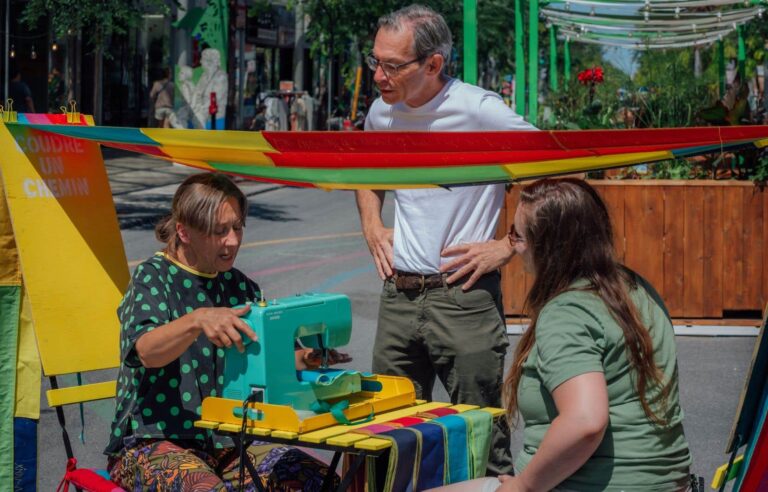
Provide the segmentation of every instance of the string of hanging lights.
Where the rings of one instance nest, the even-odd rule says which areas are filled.
[[[609,15],[603,14],[599,16],[592,14],[565,12],[560,10],[545,8],[541,10],[543,16],[552,22],[579,24],[586,24],[608,28],[613,27],[620,29],[628,27],[642,29],[656,29],[663,27],[667,29],[680,28],[689,29],[694,25],[700,27],[717,26],[734,22],[747,21],[763,15],[765,9],[761,7],[752,7],[752,8],[722,12],[692,12],[682,11],[674,13],[651,16],[649,12],[644,12],[639,16],[617,15]]]
[[[637,7],[649,10],[656,10],[682,8],[725,6],[731,5],[736,6],[740,5],[747,7],[766,3],[762,0],[633,0],[624,0],[620,1],[606,0],[548,0],[547,3],[553,5],[560,4],[564,5],[566,10],[569,10],[571,5],[581,5],[593,7],[623,9]]]
[[[571,33],[567,33],[566,37],[571,40],[589,44],[594,44],[638,50],[645,50],[689,47],[706,46],[723,38],[724,34],[718,34],[690,39],[661,39],[651,42],[647,39],[634,41],[630,38],[626,40],[608,38],[592,35],[582,35]]]
[[[741,26],[765,14],[766,0],[714,0],[703,2],[698,0],[682,1],[647,0],[639,1],[608,2],[603,0],[552,0],[540,11],[549,28],[556,27],[560,38],[572,41],[641,50],[675,48],[707,45],[724,37]]]

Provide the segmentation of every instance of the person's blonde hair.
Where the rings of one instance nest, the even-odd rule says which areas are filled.
[[[220,205],[228,199],[233,198],[237,201],[240,210],[242,225],[244,225],[247,213],[247,200],[244,194],[232,181],[228,176],[218,173],[203,173],[190,176],[184,180],[175,193],[172,202],[171,213],[160,219],[155,227],[155,236],[161,242],[166,244],[166,251],[173,254],[178,246],[178,239],[175,225],[179,223],[209,235],[213,234]]]

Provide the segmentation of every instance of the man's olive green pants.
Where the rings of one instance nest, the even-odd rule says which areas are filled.
[[[462,291],[460,283],[424,290],[397,290],[393,279],[385,281],[381,297],[378,324],[373,355],[373,373],[406,376],[414,382],[417,398],[431,400],[435,377],[439,378],[447,390],[452,403],[502,407],[501,392],[505,356],[508,343],[502,309],[499,272],[484,275],[468,292]],[[513,474],[510,446],[510,431],[505,419],[497,419],[493,434],[488,469],[488,475]]]

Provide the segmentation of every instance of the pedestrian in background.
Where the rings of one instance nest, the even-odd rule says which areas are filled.
[[[163,70],[162,78],[154,82],[150,92],[151,108],[156,127],[170,128],[170,117],[173,112],[174,85],[170,78],[170,69],[166,67]]]
[[[31,91],[29,87],[22,79],[22,72],[14,66],[11,71],[11,80],[9,86],[9,99],[13,100],[13,109],[16,111],[26,113],[34,113],[35,109]]]

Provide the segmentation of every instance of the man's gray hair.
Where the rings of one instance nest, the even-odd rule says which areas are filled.
[[[378,29],[385,28],[401,32],[406,27],[412,26],[414,39],[413,47],[415,54],[418,58],[425,58],[433,54],[441,54],[447,64],[450,59],[452,47],[452,36],[447,24],[441,15],[428,7],[417,4],[413,4],[379,18],[378,23]]]

